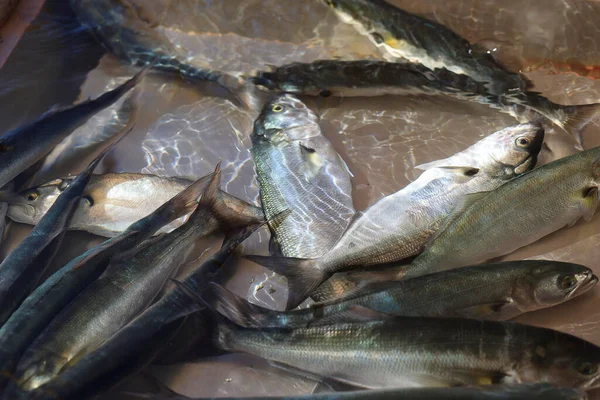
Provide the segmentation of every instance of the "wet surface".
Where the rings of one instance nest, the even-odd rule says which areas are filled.
[[[484,106],[442,98],[400,97],[305,100],[320,117],[322,130],[352,170],[354,206],[359,211],[403,187],[420,173],[414,166],[453,155],[491,133],[515,122],[511,117]],[[226,1],[184,0],[174,2],[127,0],[136,3],[145,22],[177,45],[195,62],[217,68],[246,74],[265,65],[337,57],[348,59],[382,56],[369,43],[317,1],[233,0]],[[557,103],[580,104],[600,101],[600,82],[589,77],[600,60],[597,50],[600,39],[600,2],[579,0],[505,0],[499,5],[495,0],[397,0],[392,3],[437,20],[469,40],[486,47],[504,64],[522,70],[540,92]],[[151,72],[142,84],[135,130],[115,150],[97,172],[117,171],[142,172],[162,175],[202,176],[211,172],[218,161],[222,161],[223,189],[257,205],[258,189],[249,152],[252,124],[257,113],[240,107],[212,84],[194,84]],[[66,104],[100,94],[137,71],[108,55],[74,20],[65,2],[54,0],[47,5],[0,73],[0,113],[5,131],[32,118],[55,104]],[[250,356],[231,355],[170,366],[151,366],[147,371],[181,394],[200,396],[309,394],[316,386],[316,382],[280,370]],[[598,214],[591,223],[578,223],[510,255],[506,259],[541,258],[582,263],[600,273],[599,259],[600,221]],[[600,288],[560,306],[522,316],[519,321],[569,332],[600,345]],[[226,267],[230,289],[263,306],[282,309],[286,295],[285,281],[255,264],[243,263],[236,256]],[[543,163],[575,152],[573,139],[564,133],[547,134],[547,147],[539,159]],[[263,229],[243,245],[239,253],[267,254],[268,235]],[[600,144],[600,127],[597,122],[590,124],[583,135],[586,149]],[[13,224],[3,252],[18,241],[27,228]],[[104,116],[79,129],[78,135],[89,135],[114,109],[109,109]],[[216,242],[201,242],[194,257],[216,251]],[[66,247],[88,247],[90,237],[71,237]]]

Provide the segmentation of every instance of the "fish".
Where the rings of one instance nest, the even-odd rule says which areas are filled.
[[[389,400],[493,400],[501,399],[506,400],[586,400],[587,396],[585,392],[573,388],[555,387],[546,383],[536,383],[532,384],[496,385],[469,387],[435,388],[409,388],[374,390],[361,390],[345,392],[321,393],[293,396],[268,396],[269,400],[359,400],[366,399]],[[164,394],[138,394],[127,391],[128,395],[141,398],[155,400],[264,400],[264,397],[219,397],[215,398],[197,397],[190,397],[170,391],[167,387],[162,390]]]
[[[50,263],[61,242],[70,219],[74,213],[94,170],[106,154],[114,148],[115,143],[106,149],[92,161],[84,171],[79,174],[61,194],[45,215],[26,238],[0,263],[0,326],[5,323],[12,313],[35,287],[46,268]]]
[[[200,197],[214,175],[210,174],[197,180],[185,189],[149,215],[135,222],[119,235],[106,241],[75,258],[50,276],[27,297],[20,306],[0,328],[0,388],[4,387],[9,379],[14,373],[14,369],[20,357],[27,347],[61,310],[69,304],[77,295],[98,278],[107,268],[111,260],[118,258],[128,258],[136,247],[151,237],[163,226],[173,220],[194,210]]]
[[[343,160],[330,143],[322,134],[316,115],[303,103],[295,97],[290,95],[276,96],[265,105],[255,122],[253,131],[251,135],[252,145],[251,151],[255,166],[260,189],[260,196],[265,216],[268,221],[287,209],[292,213],[276,228],[271,226],[273,248],[285,256],[292,257],[316,257],[326,252],[338,241],[347,227],[354,213],[351,192],[351,174]]]
[[[30,394],[33,399],[38,394],[52,393],[52,398],[63,399],[78,399],[91,397],[106,391],[119,382],[143,368],[165,344],[164,331],[174,330],[170,326],[178,327],[178,321],[203,308],[195,299],[191,299],[186,288],[194,288],[195,293],[201,293],[238,245],[263,224],[258,224],[241,230],[225,241],[221,249],[198,267],[194,272],[172,290],[96,349],[79,360],[56,377]]]
[[[52,109],[41,116],[36,120],[14,129],[0,136],[0,189],[21,173],[51,152],[53,148],[98,112],[110,106],[136,86],[146,73],[147,69],[141,69],[135,76],[116,88],[103,94],[95,99],[86,101],[61,109]]]
[[[600,347],[574,336],[549,329],[508,322],[446,318],[397,317],[386,321],[349,323],[293,329],[259,329],[243,328],[227,323],[220,324],[214,341],[217,345],[228,351],[249,353],[294,369],[359,387],[374,389],[413,387],[436,387],[545,382],[553,385],[589,390],[599,386]]]
[[[581,130],[600,112],[600,103],[568,106],[554,103],[537,92],[521,90],[495,94],[487,85],[467,75],[453,72],[444,68],[432,70],[424,65],[407,62],[401,63],[367,60],[346,61],[340,60],[320,60],[312,63],[294,63],[278,67],[270,71],[260,71],[247,79],[264,88],[294,94],[347,97],[359,96],[406,95],[448,96],[456,99],[484,104],[510,115],[521,123],[543,120],[547,120],[572,134],[578,145],[582,145]]]
[[[583,294],[596,285],[598,279],[589,268],[577,264],[540,260],[522,260],[463,268],[436,273],[401,281],[380,283],[357,288],[346,296],[326,302],[313,304],[306,308],[282,312],[271,310],[252,304],[214,283],[213,307],[240,326],[256,328],[296,328],[342,322],[358,322],[366,320],[383,319],[393,316],[422,317],[455,317],[503,320],[514,318],[524,313],[556,305]]]
[[[5,392],[7,397],[33,390],[52,379],[63,370],[90,352],[148,307],[171,275],[175,274],[182,260],[199,237],[246,226],[249,222],[256,223],[264,220],[250,219],[231,207],[221,198],[217,197],[220,172],[218,165],[215,173],[202,196],[196,209],[185,224],[173,231],[152,241],[132,256],[111,263],[101,277],[90,285],[73,301],[59,313],[23,354],[15,373]]]
[[[216,83],[229,91],[241,88],[242,82],[239,78],[221,71],[214,70],[208,66],[197,66],[190,63],[187,55],[173,45],[167,37],[146,21],[134,4],[121,0],[69,0],[79,22],[94,34],[95,38],[112,54],[122,60],[131,64],[144,65],[152,64],[152,69],[178,75],[193,82],[204,81]]]
[[[245,257],[287,277],[289,289],[288,308],[295,308],[322,283],[336,272],[367,266],[399,261],[419,254],[433,234],[441,227],[446,217],[463,197],[470,193],[492,190],[511,179],[532,169],[535,165],[543,143],[544,131],[540,125],[531,123],[509,127],[491,134],[463,151],[445,159],[429,162],[418,167],[425,170],[416,180],[398,192],[383,198],[363,212],[357,214],[347,230],[331,250],[319,258],[310,259],[254,256]]]
[[[93,175],[84,195],[84,200],[78,207],[69,225],[69,229],[86,231],[103,237],[113,237],[119,234],[136,221],[148,215],[191,184],[192,180],[188,178],[178,177],[162,177],[148,174],[130,173],[110,173],[99,175]],[[20,191],[17,196],[13,196],[9,204],[8,217],[16,222],[34,225],[38,223],[60,194],[72,181],[73,177],[64,177],[50,180],[38,186]],[[182,225],[183,219],[172,222],[161,228],[157,233],[166,233]]]
[[[368,38],[374,45],[383,50],[384,54],[389,61],[401,59],[422,65],[432,70],[446,69],[457,74],[469,76],[475,81],[485,83],[493,95],[526,89],[532,84],[522,75],[508,70],[494,59],[489,53],[476,47],[450,29],[439,23],[405,11],[383,0],[322,0],[344,22],[353,26],[360,33]]]
[[[423,252],[410,264],[397,273],[396,279],[403,279],[442,270],[476,264],[508,254],[566,226],[572,226],[581,219],[589,222],[595,213],[598,205],[598,189],[600,185],[600,146],[549,163],[506,183],[493,191],[477,193],[466,196],[447,219],[445,224],[431,240]]]
[[[136,221],[148,215],[192,183],[193,179],[185,177],[162,177],[150,174],[128,173],[108,173],[101,175],[93,175],[85,193],[85,201],[80,204],[68,228],[72,230],[81,230],[105,237],[113,237],[121,233]],[[11,198],[8,214],[9,218],[17,222],[36,225],[64,188],[73,178],[66,177],[52,180],[36,187],[24,190]],[[182,217],[167,224],[156,232],[158,234],[170,232],[184,223]],[[256,218],[262,217],[262,209],[252,206],[244,207],[239,209]],[[231,207],[236,199],[220,189],[218,195],[224,201],[232,202]]]

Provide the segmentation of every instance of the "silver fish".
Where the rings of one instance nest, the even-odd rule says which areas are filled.
[[[560,127],[570,132],[581,146],[581,130],[600,110],[600,104],[566,106],[554,103],[537,93],[518,90],[499,94],[491,92],[486,85],[466,75],[458,74],[445,69],[432,70],[422,64],[404,63],[394,63],[366,60],[352,61],[330,60],[323,60],[310,63],[294,63],[278,67],[271,71],[259,72],[249,80],[271,90],[278,90],[289,93],[329,96],[344,96],[421,95],[433,96],[441,95],[488,105],[510,115],[521,123],[539,120],[545,118]]]
[[[84,230],[101,236],[112,237],[124,231],[130,225],[136,221],[148,215],[191,184],[191,180],[187,178],[173,177],[164,177],[135,173],[109,173],[101,175],[94,175],[84,193],[84,200],[79,206],[69,225],[69,229],[76,230]],[[61,178],[52,180],[37,187],[24,190],[11,200],[8,213],[9,218],[15,221],[32,225],[37,224],[64,189],[74,178]],[[178,219],[160,229],[159,233],[169,232],[183,224],[183,219]]]
[[[580,338],[548,329],[507,322],[444,318],[397,317],[387,322],[348,323],[296,329],[248,329],[225,324],[219,326],[216,342],[225,350],[250,353],[316,375],[366,388],[422,387],[439,387],[504,383],[528,383],[541,382],[587,390],[599,386],[600,348]]]
[[[326,252],[337,242],[347,227],[354,212],[352,204],[350,174],[344,162],[321,132],[316,115],[301,101],[289,94],[276,97],[265,105],[254,125],[251,150],[257,173],[262,203],[266,218],[270,220],[282,212],[289,209],[291,213],[278,227],[271,226],[276,242],[283,255],[293,257],[316,257]]]
[[[137,84],[147,71],[144,69],[125,83],[93,100],[89,100],[60,110],[52,110],[43,115],[37,120],[6,133],[0,137],[0,188],[5,185],[22,172],[36,163],[46,155],[58,144],[76,129],[83,124],[96,113],[114,103]]]
[[[549,163],[503,185],[491,192],[474,194],[466,197],[464,203],[457,208],[420,256],[398,273],[395,277],[401,279],[442,270],[477,264],[509,253],[534,242],[549,234],[567,226],[571,226],[582,218],[589,222],[596,211],[598,204],[598,190],[600,186],[600,146]]]
[[[474,387],[430,388],[413,388],[353,391],[349,392],[321,393],[306,395],[278,397],[268,397],[269,400],[394,400],[523,400],[587,400],[586,392],[571,388],[560,388],[544,383],[535,384],[501,385],[494,385]],[[167,389],[162,390],[170,393],[152,395],[140,394],[139,398],[154,400],[265,400],[265,397],[218,397],[214,398],[194,397],[194,398],[171,392]],[[136,393],[127,392],[130,395],[136,397]]]
[[[219,286],[214,285],[216,303],[212,305],[237,324],[248,327],[294,328],[342,322],[360,321],[379,318],[384,319],[390,316],[453,317],[463,317],[502,320],[513,318],[524,313],[556,305],[585,293],[597,283],[598,279],[589,268],[576,264],[537,260],[523,260],[464,268],[436,273],[402,281],[377,284],[358,287],[342,298],[323,303],[312,304],[309,308],[280,312],[263,308],[250,303]]]
[[[5,396],[13,396],[20,392],[36,389],[56,376],[60,371],[98,346],[146,308],[164,285],[166,280],[176,271],[186,253],[192,248],[195,240],[199,237],[243,226],[249,223],[260,223],[263,219],[249,219],[235,210],[231,210],[223,200],[218,197],[218,185],[220,174],[217,169],[214,176],[200,200],[198,206],[184,225],[156,240],[152,241],[133,256],[112,264],[101,277],[89,286],[55,318],[46,329],[25,352],[18,365],[14,379],[6,390]]]
[[[534,167],[543,142],[544,132],[538,124],[525,124],[503,129],[483,139],[467,149],[449,158],[420,166],[427,170],[416,180],[403,189],[382,199],[357,216],[342,237],[329,252],[319,258],[307,260],[273,257],[252,256],[248,258],[287,277],[290,290],[287,307],[292,308],[301,302],[324,281],[336,272],[377,264],[393,262],[417,255],[423,250],[425,244],[441,225],[446,217],[466,194],[494,189],[518,175],[528,171]]]

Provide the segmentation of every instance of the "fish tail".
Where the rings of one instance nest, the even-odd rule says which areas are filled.
[[[278,274],[286,277],[288,282],[288,294],[287,309],[292,309],[298,306],[303,301],[323,282],[331,275],[319,266],[318,259],[307,259],[280,257],[273,257],[252,255],[248,255],[243,257],[269,269]]]
[[[198,205],[199,203],[198,209],[204,207],[212,209],[217,199],[217,194],[218,194],[221,175],[220,161],[216,166],[214,171],[210,177],[208,184],[205,188],[200,199],[199,198]]]
[[[201,197],[209,182],[213,179],[214,175],[213,173],[200,178],[195,181],[185,189],[180,192],[169,201],[162,206],[160,211],[164,212],[169,221],[176,219],[191,212],[196,208]]]
[[[96,104],[101,104],[102,107],[107,107],[114,103],[119,99],[126,93],[132,89],[141,81],[148,71],[152,65],[148,65],[142,69],[131,78],[116,88],[110,91],[103,94],[92,102]]]
[[[273,327],[266,324],[266,316],[272,313],[276,314],[277,312],[259,306],[251,303],[221,286],[213,282],[210,285],[211,307],[232,322],[240,326],[247,327]]]
[[[278,88],[273,79],[274,74],[269,72],[258,72],[256,76],[253,76],[247,79],[254,84],[260,86],[267,88],[269,90],[274,90]]]
[[[595,118],[600,111],[600,103],[595,103],[593,104],[585,105],[567,106],[561,107],[566,116],[563,122],[563,128],[574,137],[579,148],[583,150],[583,141],[582,134],[584,129],[589,122]]]

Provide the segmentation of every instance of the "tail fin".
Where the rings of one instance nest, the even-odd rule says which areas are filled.
[[[210,177],[210,179],[203,192],[201,197],[198,202],[198,205],[195,210],[190,217],[187,223],[191,223],[196,218],[204,218],[204,210],[209,209],[212,211],[217,200],[217,196],[219,191],[219,186],[221,174],[220,171],[220,163],[218,163],[213,174]]]
[[[598,113],[600,113],[600,103],[595,103],[587,105],[567,106],[562,108],[562,109],[566,115],[565,121],[563,123],[563,128],[574,137],[578,146],[582,151],[583,147],[583,141],[582,134],[584,129],[589,122],[595,118]]]
[[[288,294],[287,309],[291,309],[296,307],[300,304],[326,279],[332,275],[321,269],[318,263],[318,259],[306,259],[279,257],[269,257],[263,256],[249,255],[244,257],[269,269],[278,274],[286,277],[288,281]]]
[[[210,299],[211,307],[229,320],[238,325],[245,327],[267,327],[265,324],[265,316],[272,313],[276,315],[277,311],[270,310],[251,303],[215,283],[213,281],[210,285]]]
[[[114,103],[126,93],[132,89],[141,81],[148,71],[153,65],[150,65],[145,67],[137,73],[131,78],[116,88],[99,96],[99,97],[91,101],[101,104],[105,103],[105,108]]]
[[[178,218],[192,211],[196,208],[201,197],[209,182],[214,178],[214,174],[210,174],[200,178],[195,181],[159,208],[156,212],[163,214],[170,221]]]

